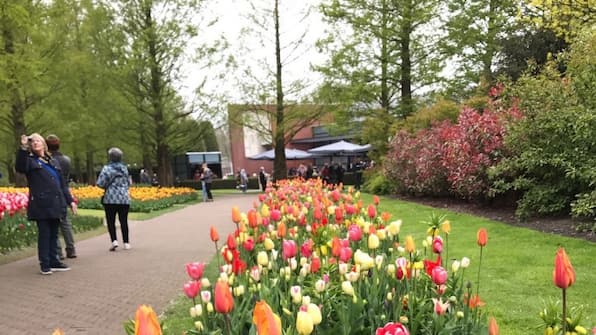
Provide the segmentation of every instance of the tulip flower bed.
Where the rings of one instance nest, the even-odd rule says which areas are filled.
[[[130,212],[150,212],[171,207],[176,204],[180,204],[198,200],[198,193],[193,188],[167,187],[158,187],[134,186],[129,189],[131,199]],[[71,188],[71,192],[78,200],[79,208],[88,209],[103,209],[100,199],[105,190],[95,186],[84,186],[82,187],[75,187]]]
[[[26,208],[28,201],[28,194],[19,191],[27,189],[6,189],[11,192],[4,192],[0,191],[0,253],[5,254],[10,252],[36,243],[37,239],[37,229],[35,223],[27,220],[26,213]],[[71,218],[74,231],[79,232],[90,230],[98,227],[102,225],[102,220],[98,218],[82,216],[76,216]]]
[[[356,193],[327,188],[318,181],[284,181],[279,188],[260,195],[256,207],[243,214],[236,207],[232,211],[232,220],[236,225],[236,231],[222,242],[214,228],[210,231],[215,249],[222,257],[219,276],[212,285],[203,275],[204,263],[192,263],[185,266],[191,280],[184,285],[184,292],[192,301],[189,305],[194,327],[188,334],[216,334],[219,329],[228,334],[271,334],[498,334],[498,327],[494,319],[489,320],[481,307],[484,303],[480,298],[480,263],[475,274],[467,270],[471,260],[467,257],[451,260],[448,255],[450,223],[442,217],[430,216],[425,238],[417,242],[411,235],[401,236],[401,220],[392,220],[390,213],[378,211],[379,200],[376,196],[373,204],[365,205]],[[489,237],[485,229],[479,229],[476,239],[468,242],[478,245],[479,260]]]

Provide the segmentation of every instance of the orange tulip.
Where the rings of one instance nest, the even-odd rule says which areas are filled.
[[[232,209],[232,221],[237,224],[241,221],[241,214],[239,208],[236,206],[235,205]]]
[[[379,205],[380,201],[379,197],[376,195],[373,196],[373,201],[375,205]]]
[[[285,224],[286,223],[280,222],[278,225],[278,230],[277,228],[278,236],[279,237],[284,239],[287,234],[287,228]]]
[[[234,301],[231,293],[229,285],[227,282],[219,280],[215,285],[214,293],[214,297],[215,305],[214,305],[216,312],[224,314],[230,313],[233,309],[234,305]]]
[[[58,328],[57,329],[56,328],[52,334],[53,335],[64,335],[64,331],[63,333],[62,329]]]
[[[480,228],[477,233],[477,244],[482,247],[484,247],[487,243],[488,238],[487,233],[487,232],[484,228]]]
[[[210,231],[210,236],[212,241],[215,242],[219,241],[219,235],[215,227],[211,226]]]
[[[256,302],[253,313],[253,321],[256,326],[258,335],[281,335],[281,320],[279,316],[273,312],[271,308],[264,300],[259,300],[261,301]]]
[[[257,214],[256,210],[252,209],[248,211],[247,215],[248,223],[251,228],[256,228],[258,224],[257,215]]]
[[[135,335],[161,335],[162,333],[160,325],[158,321],[157,316],[153,309],[149,306],[145,305],[140,305],[137,309],[135,317]]]
[[[555,259],[555,267],[553,273],[553,281],[556,286],[560,288],[565,289],[572,285],[575,281],[575,272],[567,255],[563,247],[559,247]]]
[[[499,328],[496,320],[494,317],[490,317],[489,321],[488,328],[489,335],[499,335]]]

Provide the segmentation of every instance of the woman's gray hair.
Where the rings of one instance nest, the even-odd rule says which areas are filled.
[[[122,160],[123,153],[122,150],[116,147],[113,147],[108,150],[108,157],[110,162],[121,162]]]

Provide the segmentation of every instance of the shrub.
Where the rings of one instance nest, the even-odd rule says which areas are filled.
[[[366,173],[365,181],[363,185],[363,190],[366,192],[376,194],[391,194],[395,192],[395,185],[387,178],[383,172],[379,170],[374,170],[376,171]]]

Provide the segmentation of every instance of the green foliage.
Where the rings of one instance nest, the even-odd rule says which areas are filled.
[[[141,201],[137,200],[131,200],[129,212],[138,212],[147,213],[158,210],[169,208],[177,204],[182,204],[194,201],[198,199],[198,192],[193,192],[193,193],[181,195],[176,195],[166,198],[155,200],[145,200]],[[78,206],[82,209],[104,209],[99,199],[90,199],[80,199]]]
[[[430,128],[433,123],[437,123],[446,120],[448,120],[454,123],[459,115],[460,107],[454,102],[442,98],[433,104],[419,110],[415,114],[408,116],[405,120],[396,122],[396,128],[404,129],[411,133],[417,132],[418,130]],[[486,102],[486,97],[484,99]]]
[[[512,157],[506,159],[493,171],[495,178],[495,191],[500,192],[511,190],[521,191],[523,195],[519,201],[517,213],[521,216],[568,213],[574,205],[577,213],[590,215],[590,210],[594,205],[593,199],[590,195],[596,188],[596,118],[593,82],[595,78],[596,58],[594,51],[596,47],[596,31],[582,35],[583,39],[572,45],[572,50],[567,57],[569,66],[568,71],[564,76],[557,70],[557,64],[551,61],[537,77],[526,75],[521,77],[510,93],[511,97],[519,97],[520,109],[525,114],[525,118],[512,126],[506,141],[506,145],[512,153]]]
[[[369,193],[381,195],[394,194],[395,192],[395,186],[385,175],[382,171],[377,169],[372,171],[366,171],[364,179],[365,181],[362,189]]]

